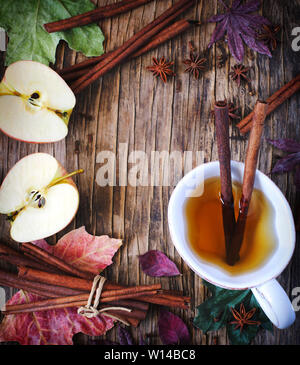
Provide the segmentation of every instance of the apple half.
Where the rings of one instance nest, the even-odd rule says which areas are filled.
[[[38,62],[32,61],[19,61],[10,65],[7,69],[0,85],[0,129],[10,137],[26,142],[41,143],[46,143],[55,142],[65,138],[68,132],[68,124],[71,114],[76,102],[76,99],[73,92],[63,79],[53,70],[47,66]]]
[[[0,188],[0,213],[8,215],[11,224],[11,228],[10,232],[12,239],[18,242],[28,242],[48,237],[58,232],[68,225],[74,217],[77,211],[79,203],[79,194],[76,186],[70,176],[82,172],[82,169],[67,175],[65,170],[54,157],[46,153],[35,153],[25,157],[17,162],[8,173],[3,182]]]

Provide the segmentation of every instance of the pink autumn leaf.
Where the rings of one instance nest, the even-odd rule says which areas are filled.
[[[184,322],[179,317],[172,313],[164,309],[160,311],[158,324],[159,335],[161,340],[164,345],[179,345],[188,344],[190,341],[190,337],[188,329]]]
[[[77,333],[81,332],[88,335],[95,336],[100,336],[113,327],[114,322],[111,318],[101,315],[91,319],[78,315],[76,308],[65,308],[61,309],[43,311],[32,313],[6,316],[0,326],[0,342],[9,341],[16,341],[23,345],[73,345],[72,337]],[[56,246],[49,246],[44,239],[34,243],[68,262],[81,269],[88,270],[96,274],[112,263],[111,259],[122,243],[121,240],[111,239],[106,236],[93,236],[87,233],[83,227],[70,232],[60,239]],[[27,292],[20,291],[9,300],[7,304],[18,304],[34,302],[42,298]]]
[[[115,239],[111,238],[106,235],[100,236],[94,236],[86,232],[85,227],[84,226],[68,233],[59,240],[55,246],[49,246],[45,240],[39,240],[34,243],[47,251],[82,270],[89,271],[95,274],[97,274],[108,266],[112,264],[112,258],[123,242],[119,239]]]
[[[151,250],[144,254],[139,256],[139,260],[141,265],[142,270],[148,275],[153,277],[170,276],[175,276],[180,275],[180,273],[176,266],[165,254],[160,251],[156,250]]]

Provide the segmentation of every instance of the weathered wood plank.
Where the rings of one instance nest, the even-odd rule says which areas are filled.
[[[41,151],[51,153],[70,171],[83,167],[85,173],[75,178],[80,192],[80,208],[75,220],[62,232],[49,240],[50,244],[71,229],[85,225],[89,232],[95,234],[106,234],[124,239],[123,246],[114,258],[114,265],[104,271],[110,279],[124,283],[135,284],[161,281],[164,287],[183,291],[192,296],[191,310],[185,311],[175,310],[189,326],[193,344],[228,344],[225,330],[205,335],[193,327],[190,320],[196,313],[196,307],[206,299],[208,294],[199,277],[193,273],[181,259],[173,245],[168,231],[167,216],[168,200],[179,177],[184,174],[184,162],[180,171],[171,173],[172,186],[148,186],[140,175],[134,187],[134,167],[140,162],[139,158],[145,156],[148,163],[144,170],[151,177],[151,155],[153,151],[175,153],[182,158],[184,151],[191,151],[193,155],[193,168],[198,163],[217,160],[214,122],[211,112],[215,100],[225,98],[238,106],[240,114],[245,115],[252,109],[257,98],[265,98],[299,72],[300,54],[291,50],[291,29],[299,24],[299,0],[291,0],[288,5],[281,1],[265,0],[262,12],[274,23],[282,24],[281,41],[272,59],[258,55],[247,49],[244,64],[251,67],[249,74],[256,94],[251,96],[247,87],[239,89],[228,75],[236,61],[228,53],[226,43],[221,43],[228,56],[222,69],[216,66],[220,48],[214,45],[208,52],[207,46],[215,25],[209,24],[197,27],[143,56],[117,67],[78,96],[77,104],[70,122],[69,134],[63,142],[47,145],[31,145],[12,140],[0,133],[0,177],[1,181],[12,166],[22,157],[34,152]],[[269,175],[278,153],[266,142],[266,138],[288,137],[299,140],[300,97],[298,93],[268,118],[258,167]],[[107,52],[114,49],[170,6],[173,1],[157,0],[121,16],[104,20],[100,24],[106,37],[105,48]],[[151,249],[161,250],[174,260],[183,275],[175,278],[158,280],[148,277],[140,270],[138,256]],[[258,344],[300,344],[299,317],[295,325],[284,331],[275,330],[273,335],[263,332],[254,342]],[[193,42],[197,52],[207,58],[207,68],[198,81],[184,71],[186,66],[181,62],[189,56],[189,41]],[[174,69],[177,75],[164,84],[145,69],[152,61],[152,57],[162,57],[175,62]],[[293,288],[299,285],[300,252],[297,247],[291,264],[278,279],[290,296]],[[186,13],[185,17],[202,21],[223,10],[220,2],[199,0],[196,7]],[[150,336],[151,344],[159,344],[157,325],[158,309],[153,307],[146,321],[142,322],[138,330],[132,330],[136,342],[140,331],[144,337]],[[231,129],[231,141],[232,159],[243,162],[248,140],[240,136],[233,123]],[[70,50],[62,42],[57,51],[57,69],[81,61],[85,57]],[[296,197],[292,174],[271,177],[285,194],[291,205],[295,207]],[[115,174],[110,175],[116,180],[116,186],[99,186],[100,168],[105,168],[109,156],[115,156]],[[7,222],[1,217],[0,238],[10,241]],[[116,340],[116,329],[107,334],[107,339]],[[99,5],[115,2],[98,0]],[[200,160],[196,160],[196,151],[201,151]],[[9,296],[15,291],[8,290]]]

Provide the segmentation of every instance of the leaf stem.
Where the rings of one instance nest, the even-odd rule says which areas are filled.
[[[77,174],[83,173],[84,171],[83,169],[79,169],[79,170],[74,171],[68,174],[55,179],[47,186],[47,189],[59,183],[64,180],[73,176]]]

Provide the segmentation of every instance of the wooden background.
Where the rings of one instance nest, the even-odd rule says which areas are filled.
[[[217,57],[221,52],[219,47],[213,47],[208,53],[206,49],[215,25],[211,24],[200,26],[169,42],[158,49],[116,68],[77,97],[77,104],[69,125],[69,133],[66,139],[58,143],[46,145],[37,145],[17,142],[0,133],[0,180],[2,181],[9,169],[22,157],[38,151],[52,154],[70,171],[83,167],[85,173],[75,178],[80,192],[80,208],[75,220],[61,233],[48,241],[53,243],[71,229],[85,225],[88,232],[99,235],[104,234],[123,239],[124,243],[114,259],[114,264],[106,270],[106,275],[112,280],[126,284],[136,284],[162,282],[163,287],[182,290],[192,296],[192,305],[189,311],[176,311],[188,324],[193,344],[227,344],[226,329],[206,335],[192,325],[191,320],[195,315],[197,305],[204,301],[208,294],[201,284],[201,279],[192,272],[180,258],[171,241],[168,229],[167,216],[168,201],[174,187],[157,186],[153,187],[133,186],[99,187],[96,182],[96,173],[103,164],[97,162],[97,154],[106,150],[113,152],[119,158],[121,142],[128,145],[122,154],[126,161],[131,151],[145,151],[150,158],[151,151],[204,151],[203,162],[217,160],[214,123],[211,117],[211,110],[215,99],[227,99],[239,107],[238,113],[242,116],[247,114],[253,107],[257,98],[266,98],[285,83],[300,72],[300,52],[294,52],[291,47],[291,30],[296,26],[300,26],[300,0],[264,0],[262,12],[272,23],[281,25],[280,40],[272,59],[254,53],[247,49],[244,64],[251,67],[250,74],[255,95],[250,97],[248,88],[238,88],[228,75],[235,62],[229,55],[223,68],[216,67]],[[269,175],[278,155],[278,151],[274,151],[265,138],[293,138],[300,142],[300,95],[298,92],[267,119],[259,162],[259,169]],[[172,4],[171,0],[155,0],[150,3],[124,15],[102,21],[100,25],[106,37],[105,51],[113,50]],[[150,278],[141,272],[137,257],[151,249],[161,250],[173,259],[182,273],[181,277],[157,279]],[[300,320],[298,312],[295,325],[286,330],[274,330],[274,335],[261,331],[255,340],[255,344],[300,344]],[[207,68],[198,81],[184,71],[185,65],[181,62],[189,56],[189,41],[193,42],[197,52],[208,57]],[[151,64],[153,56],[175,61],[176,77],[170,79],[166,85],[154,77],[145,67]],[[292,262],[278,279],[292,299],[291,290],[300,285],[300,250],[297,244]],[[183,16],[203,21],[223,10],[221,3],[216,0],[212,1],[198,0],[197,5]],[[146,320],[140,324],[139,330],[131,329],[137,340],[139,331],[150,340],[150,344],[159,344],[157,324],[157,308],[152,308]],[[293,183],[293,175],[272,176],[294,209],[298,198]],[[231,131],[231,142],[232,160],[244,161],[247,142],[232,124]],[[84,57],[72,51],[62,42],[57,51],[57,66],[62,67],[78,62]],[[5,217],[1,217],[1,238],[10,240]],[[105,336],[112,340],[116,340],[116,333],[114,329]],[[99,0],[98,4],[103,5],[114,1]],[[7,288],[7,294],[11,295],[13,291]],[[127,162],[128,169],[134,165]],[[227,46],[222,42],[227,54]],[[119,175],[117,163],[117,182]]]

